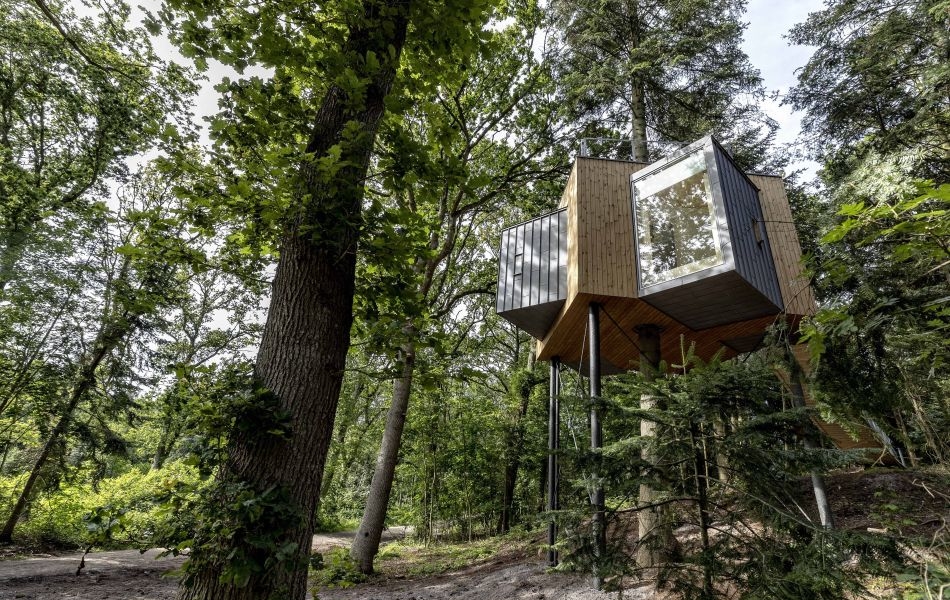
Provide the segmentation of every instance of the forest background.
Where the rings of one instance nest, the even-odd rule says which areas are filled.
[[[950,426],[948,335],[950,305],[950,10],[947,2],[830,1],[790,30],[790,41],[816,49],[781,102],[805,115],[796,145],[776,145],[776,123],[761,110],[769,97],[742,44],[743,1],[399,2],[341,0],[310,9],[292,4],[168,1],[139,24],[122,2],[100,2],[79,11],[55,2],[2,0],[0,32],[0,346],[0,541],[25,547],[139,544],[190,550],[182,597],[297,597],[306,585],[307,540],[314,528],[360,527],[352,552],[357,570],[372,571],[384,524],[411,524],[420,540],[471,539],[544,522],[547,371],[531,359],[532,341],[493,314],[499,229],[555,207],[580,138],[630,139],[594,148],[600,155],[651,162],[710,131],[720,137],[745,169],[783,173],[821,310],[802,327],[815,361],[811,384],[822,418],[852,429],[873,419],[906,467],[946,475]],[[662,560],[677,565],[682,591],[710,597],[730,577],[766,597],[832,596],[862,580],[846,576],[856,552],[863,572],[911,573],[918,590],[947,579],[945,530],[937,527],[926,546],[938,555],[906,561],[893,534],[841,539],[795,515],[792,489],[800,477],[859,464],[864,456],[799,445],[809,432],[807,410],[794,409],[773,371],[794,332],[775,331],[770,346],[737,362],[670,366],[656,383],[633,374],[612,380],[605,393],[608,449],[590,456],[583,380],[566,372],[564,455],[564,549],[576,565],[607,573],[644,576],[629,548],[591,549],[584,528],[590,471],[602,472],[612,516],[621,522],[647,481],[663,503],[692,505],[721,485],[697,516],[704,532],[717,509],[768,524],[771,535],[708,541]],[[205,143],[192,115],[208,65],[224,65],[235,72],[218,83]],[[161,31],[187,60],[183,65],[158,56],[152,44]],[[731,475],[683,470],[697,448],[712,449],[702,460]],[[664,399],[662,415],[637,409],[645,391]],[[792,169],[804,158],[819,166],[814,183]],[[738,576],[715,571],[723,556],[743,563]],[[655,441],[640,437],[641,420],[659,423]],[[640,459],[649,443],[666,467]]]

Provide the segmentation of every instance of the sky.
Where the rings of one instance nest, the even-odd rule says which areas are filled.
[[[792,26],[805,20],[808,14],[823,8],[823,0],[749,0],[745,21],[749,23],[744,33],[743,49],[754,66],[758,68],[768,91],[783,94],[796,83],[796,71],[805,64],[813,52],[811,47],[789,45],[785,35]],[[765,100],[762,104],[763,110],[779,123],[780,129],[776,141],[781,144],[793,143],[801,129],[801,115],[792,111],[789,106],[780,106],[781,98]],[[790,165],[790,170],[805,168],[805,179],[811,179],[818,166],[809,160],[801,163]]]

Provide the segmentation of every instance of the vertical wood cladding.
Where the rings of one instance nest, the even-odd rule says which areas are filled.
[[[576,292],[627,297],[637,297],[637,286],[630,182],[630,175],[645,167],[643,163],[585,158],[578,158],[575,164],[576,188],[574,212],[577,216],[576,236],[578,249]]]
[[[578,229],[578,209],[577,186],[579,165],[577,160],[573,167],[560,203],[559,210],[563,209],[567,215],[565,232],[567,252],[567,297],[571,298],[577,293],[578,285],[579,262]]]
[[[782,179],[776,176],[756,175],[749,175],[750,180],[760,189],[759,199],[765,221],[765,226],[771,247],[785,312],[790,315],[813,315],[816,309],[816,301],[808,279],[804,274],[801,262],[802,251]]]

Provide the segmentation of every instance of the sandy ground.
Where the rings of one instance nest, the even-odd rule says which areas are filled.
[[[607,594],[593,589],[590,577],[574,574],[548,573],[540,561],[521,561],[513,563],[480,565],[458,572],[432,577],[400,581],[386,580],[346,589],[321,590],[318,594],[320,600],[597,600],[616,599],[618,594]],[[645,588],[624,590],[623,598],[630,600],[645,600],[654,598]]]
[[[67,598],[79,600],[120,599],[167,600],[173,599],[178,584],[174,579],[163,577],[164,573],[177,567],[183,562],[183,558],[170,558],[156,559],[160,551],[152,550],[143,555],[137,551],[94,552],[86,557],[86,565],[79,576],[75,574],[80,561],[81,553],[59,556],[36,556],[24,559],[0,560],[0,599],[58,600]]]
[[[173,600],[178,580],[165,574],[181,565],[184,559],[171,557],[157,558],[159,551],[151,550],[143,554],[137,551],[96,552],[86,556],[86,565],[79,576],[75,575],[81,554],[73,554],[58,556],[44,555],[0,561],[0,599],[47,600],[132,600]],[[592,590],[590,579],[584,576],[546,573],[541,561],[523,558],[512,561],[492,561],[449,574],[415,579],[383,579],[348,589],[323,590],[318,593],[320,600],[554,600],[601,600],[612,596]],[[354,533],[317,534],[314,538],[314,549],[320,551],[349,544]],[[406,536],[405,528],[391,528],[384,539],[396,539]],[[636,594],[636,590],[626,590],[623,598],[647,598]]]

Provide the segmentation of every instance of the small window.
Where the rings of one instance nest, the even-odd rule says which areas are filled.
[[[523,271],[523,255],[524,254],[520,253],[515,255],[515,259],[514,272],[515,276],[521,275]]]
[[[761,248],[765,240],[765,236],[764,232],[763,223],[757,219],[758,218],[753,217],[752,222],[752,227],[756,242]]]
[[[722,264],[723,258],[717,222],[704,153],[702,149],[662,169],[633,182],[633,190],[636,219],[640,285],[645,287],[669,281],[699,271]]]

